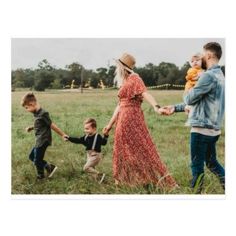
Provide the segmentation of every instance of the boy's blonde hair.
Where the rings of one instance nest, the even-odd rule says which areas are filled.
[[[95,119],[91,118],[89,118],[85,120],[84,123],[85,124],[90,124],[92,128],[97,128],[97,124]]]
[[[37,100],[35,96],[32,92],[29,92],[27,93],[22,97],[21,104],[23,107],[27,105],[32,102],[37,102]]]

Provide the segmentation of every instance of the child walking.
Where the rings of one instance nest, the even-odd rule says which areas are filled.
[[[34,122],[34,126],[27,127],[26,130],[28,132],[34,130],[35,134],[36,142],[28,158],[33,162],[36,167],[37,173],[37,180],[41,180],[45,178],[44,169],[45,169],[47,173],[47,177],[52,177],[58,167],[53,164],[50,164],[45,161],[44,158],[45,153],[49,145],[51,145],[52,140],[51,129],[52,129],[59,135],[63,137],[67,135],[57,127],[51,120],[49,114],[46,110],[42,109],[35,96],[31,91],[23,96],[21,101],[21,105],[29,112],[33,113],[35,121]]]
[[[79,138],[67,136],[66,135],[65,140],[69,140],[70,142],[78,144],[82,144],[86,147],[87,155],[87,161],[83,168],[84,171],[92,175],[94,179],[99,181],[100,184],[104,180],[105,174],[100,172],[95,169],[95,165],[96,167],[102,159],[101,148],[102,145],[106,145],[107,144],[107,140],[109,136],[108,134],[104,132],[104,137],[97,133],[97,125],[96,120],[92,118],[89,118],[84,121],[84,129],[85,135]]]

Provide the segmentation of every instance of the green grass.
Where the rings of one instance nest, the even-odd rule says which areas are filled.
[[[98,169],[106,173],[106,181],[100,185],[90,179],[88,175],[83,173],[82,168],[86,159],[84,146],[62,141],[61,137],[53,133],[53,144],[48,149],[45,156],[46,160],[56,164],[59,168],[53,178],[37,182],[33,164],[28,159],[28,155],[34,144],[34,133],[25,133],[25,127],[33,124],[33,118],[32,114],[25,112],[20,105],[20,100],[25,92],[18,91],[12,93],[12,193],[15,194],[151,194],[193,194],[193,192],[189,187],[189,182],[191,178],[189,150],[189,127],[185,127],[186,115],[181,113],[166,117],[156,115],[150,106],[146,102],[142,105],[145,115],[146,122],[152,137],[160,153],[162,159],[166,164],[179,185],[180,189],[173,191],[158,189],[152,186],[145,188],[141,186],[139,187],[115,186],[112,177],[112,164],[113,130],[111,133],[108,144],[102,150],[104,158]],[[97,120],[99,133],[107,123],[111,117],[118,100],[117,97],[117,91],[112,90],[110,91],[94,90],[92,91],[85,91],[82,95],[78,92],[51,91],[35,93],[42,107],[49,111],[52,119],[57,125],[69,135],[78,136],[83,135],[83,121],[89,117],[93,117]],[[149,91],[155,97],[159,104],[164,105],[182,102],[182,91]],[[206,169],[206,173],[203,194],[224,194],[216,177]],[[224,166],[224,129],[221,136],[217,144],[218,158]]]

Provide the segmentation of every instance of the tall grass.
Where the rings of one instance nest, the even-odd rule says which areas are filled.
[[[33,124],[33,118],[32,114],[25,112],[20,105],[20,100],[25,92],[19,91],[12,93],[12,193],[15,194],[168,194],[193,194],[194,192],[189,187],[189,182],[191,178],[189,150],[189,127],[185,127],[186,115],[182,113],[167,117],[156,115],[148,104],[144,103],[142,106],[150,133],[160,153],[162,159],[166,164],[169,170],[179,184],[180,188],[173,191],[155,188],[154,186],[142,187],[115,186],[112,176],[112,162],[113,132],[112,130],[108,143],[102,150],[104,158],[98,169],[106,173],[106,178],[103,184],[99,184],[90,179],[88,175],[83,173],[82,168],[86,159],[85,151],[83,146],[65,142],[57,135],[53,132],[53,144],[48,149],[45,156],[46,160],[57,165],[59,168],[52,179],[47,179],[37,183],[35,170],[33,165],[28,159],[28,155],[34,144],[34,134],[25,132],[25,127]],[[83,135],[83,121],[89,117],[93,117],[97,120],[98,126],[98,131],[101,132],[103,127],[107,124],[112,115],[117,102],[117,91],[108,91],[95,90],[91,91],[85,91],[82,95],[78,92],[51,91],[36,93],[37,98],[43,108],[48,110],[53,121],[63,130],[68,134],[72,136],[78,136]],[[164,105],[182,102],[182,91],[150,91],[160,105]],[[224,193],[216,177],[207,170],[206,171],[203,194],[222,194]],[[224,129],[217,145],[218,157],[221,163],[224,164]]]

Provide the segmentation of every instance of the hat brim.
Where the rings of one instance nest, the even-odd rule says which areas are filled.
[[[120,60],[118,59],[114,59],[116,62],[117,63],[125,67],[126,70],[132,73],[133,72],[135,72],[133,70]]]

